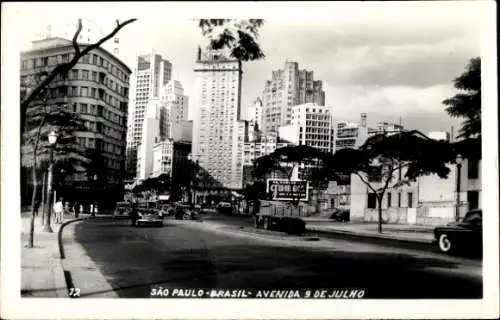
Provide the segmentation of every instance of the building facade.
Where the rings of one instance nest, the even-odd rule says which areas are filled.
[[[98,178],[103,185],[120,187],[124,178],[127,119],[130,69],[121,61],[107,51],[101,48],[97,48],[87,55],[81,58],[77,64],[70,70],[66,78],[59,74],[49,87],[49,99],[48,104],[66,104],[69,110],[78,113],[88,130],[75,132],[76,141],[82,149],[90,151],[101,156],[106,167],[105,176]],[[42,72],[51,72],[56,65],[70,61],[75,53],[71,40],[59,38],[51,38],[33,42],[33,49],[21,53],[20,81],[22,85],[29,83],[31,79],[35,78],[35,83],[39,83],[38,75]],[[84,172],[71,177],[72,184],[76,187],[77,181],[84,183],[88,178]]]
[[[231,58],[224,51],[211,50],[203,51],[199,49],[196,64],[195,74],[196,72],[193,124],[193,135],[192,152],[193,158],[199,161],[199,165],[207,171],[213,178],[221,183],[224,187],[232,189],[240,189],[242,185],[243,149],[245,134],[245,122],[241,118],[241,79],[242,71],[240,62]]]
[[[292,107],[290,124],[279,128],[279,137],[298,145],[305,145],[313,147],[325,152],[330,153],[333,151],[333,137],[334,133],[332,112],[330,107],[324,106],[314,103],[305,103],[307,104],[297,105]]]
[[[265,132],[278,132],[280,126],[284,126],[290,124],[292,120],[292,106],[308,103],[315,103],[322,106],[325,106],[325,94],[322,88],[322,82],[313,80],[313,71],[299,70],[299,66],[297,62],[286,61],[284,69],[277,70],[272,72],[272,80],[266,81],[262,99],[263,108],[262,115],[262,130]]]
[[[262,117],[263,105],[262,101],[260,97],[258,97],[249,107],[247,110],[247,120],[259,130],[262,130]]]
[[[137,57],[137,64],[134,73],[134,80],[132,85],[131,100],[132,107],[130,111],[129,118],[130,124],[128,128],[127,139],[127,168],[131,174],[136,175],[138,145],[142,143],[143,127],[148,102],[152,99],[161,97],[161,87],[171,81],[172,65],[168,60],[163,59],[161,55],[150,53],[152,54],[141,55]]]

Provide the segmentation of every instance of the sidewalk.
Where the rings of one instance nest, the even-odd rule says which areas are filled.
[[[53,233],[42,232],[41,215],[35,218],[34,244],[34,248],[28,248],[30,224],[30,214],[21,214],[21,297],[42,297],[46,298],[55,297],[67,297],[67,291],[63,268],[62,267],[59,252],[58,240],[57,238],[60,225],[52,224]]]
[[[432,243],[434,238],[433,233],[433,227],[413,225],[408,225],[386,224],[382,225],[382,233],[378,233],[378,225],[375,223],[345,223],[328,220],[321,221],[317,218],[313,219],[306,219],[306,229],[310,231],[331,233],[368,238],[388,239],[411,242],[426,243]]]
[[[74,241],[73,224],[78,222],[72,222],[64,227],[62,235],[62,240],[64,246],[68,243],[69,248],[65,249],[66,259],[61,259],[58,239],[58,235],[61,225],[57,224],[51,223],[52,233],[44,232],[42,223],[41,214],[35,218],[34,239],[34,248],[28,248],[31,213],[23,212],[21,218],[21,296],[41,298],[68,297],[68,289],[65,274],[68,265],[71,266],[77,264],[87,266],[91,263],[86,255]],[[102,277],[96,269],[88,269],[97,275],[86,274],[92,282],[95,278],[97,283],[102,282]],[[72,215],[64,215],[64,222],[70,221],[76,218]],[[91,215],[85,214],[78,217],[82,219],[89,218]],[[98,219],[102,215],[97,215]]]

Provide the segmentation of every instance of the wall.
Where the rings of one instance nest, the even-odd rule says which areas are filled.
[[[280,138],[288,141],[295,144],[299,144],[299,126],[297,125],[286,125],[288,126],[283,126],[279,128],[279,136]]]

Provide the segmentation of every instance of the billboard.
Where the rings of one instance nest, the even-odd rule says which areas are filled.
[[[273,200],[295,200],[308,201],[308,189],[309,185],[308,181],[298,180],[292,181],[285,179],[267,179],[267,192],[271,194]]]

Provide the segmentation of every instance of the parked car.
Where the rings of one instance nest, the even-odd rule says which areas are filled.
[[[151,209],[147,209],[145,210],[139,210],[139,218],[136,222],[136,226],[138,227],[145,226],[155,226],[159,227],[163,226],[163,219],[159,217],[158,212],[155,210]]]
[[[172,205],[164,204],[165,205],[161,205],[158,210],[158,216],[163,219],[169,216],[173,216],[174,211],[174,207]]]
[[[467,213],[462,221],[449,224],[445,226],[439,226],[434,229],[434,243],[441,252],[448,253],[457,252],[482,253],[482,210],[474,210]]]
[[[187,204],[177,204],[174,210],[174,218],[178,220],[188,220],[192,219],[192,214],[191,205]]]
[[[132,207],[130,203],[126,202],[117,202],[116,205],[115,209],[113,213],[113,218],[117,219],[118,218],[129,218],[131,213]]]
[[[226,202],[220,202],[217,206],[217,212],[219,213],[228,214],[232,214],[233,212],[233,208],[231,204],[232,203]]]
[[[348,222],[349,220],[349,214],[350,214],[349,210],[341,209],[337,209],[330,215],[330,219],[341,222]]]

